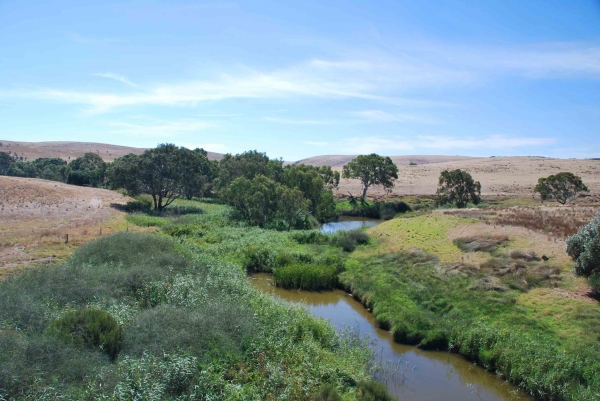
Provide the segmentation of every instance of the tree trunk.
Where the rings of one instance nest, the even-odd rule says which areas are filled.
[[[368,188],[368,187],[366,184],[365,187],[364,187],[361,199],[364,204],[366,201],[366,196]]]

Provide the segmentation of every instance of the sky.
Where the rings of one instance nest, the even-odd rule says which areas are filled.
[[[287,1],[141,1],[113,2],[0,0],[0,139],[19,141],[84,141],[143,147],[166,143],[230,154],[254,149],[290,161],[317,155],[337,154],[513,156],[530,155],[566,158],[600,157],[600,0],[499,0]]]

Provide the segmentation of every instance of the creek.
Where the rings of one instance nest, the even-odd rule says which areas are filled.
[[[319,229],[322,233],[328,234],[332,234],[338,231],[346,230],[347,231],[375,226],[384,221],[382,220],[368,218],[354,217],[341,216],[338,221],[331,222],[323,224]]]
[[[281,289],[273,286],[273,275],[266,273],[258,273],[250,276],[251,284],[258,289],[293,303],[303,303],[315,316],[327,319],[341,332],[346,326],[362,337],[367,338],[375,353],[375,365],[379,366],[374,375],[375,379],[387,385],[389,392],[404,401],[533,401],[530,397],[521,392],[517,388],[458,355],[446,352],[424,351],[412,346],[402,345],[395,342],[390,332],[382,330],[378,327],[372,314],[353,298],[341,290],[322,292],[313,292]]]

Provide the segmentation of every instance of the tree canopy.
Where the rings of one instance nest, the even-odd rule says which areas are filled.
[[[104,184],[106,168],[106,164],[100,156],[95,153],[89,152],[69,163],[70,171],[67,178],[67,183],[77,185],[90,185],[94,187],[102,186]]]
[[[467,172],[459,169],[453,170],[446,170],[441,173],[439,179],[439,187],[437,191],[437,198],[436,203],[439,205],[453,204],[458,208],[465,208],[469,202],[476,204],[480,203],[481,185],[478,181],[474,181],[471,175]]]
[[[350,178],[359,179],[363,185],[363,190],[361,198],[363,202],[366,200],[366,195],[370,186],[379,186],[390,193],[394,185],[394,180],[398,178],[398,168],[389,157],[383,157],[373,153],[369,155],[360,155],[343,167],[343,178],[350,179]]]
[[[590,283],[596,292],[600,292],[600,214],[597,214],[588,224],[580,228],[576,234],[567,238],[566,243],[566,253],[577,263],[576,274],[590,278]]]
[[[580,193],[589,191],[587,187],[582,181],[581,178],[569,172],[561,172],[538,180],[538,184],[535,186],[534,191],[540,194],[542,200],[555,200],[564,205],[570,202],[579,196]]]
[[[196,180],[204,180],[198,177],[208,170],[206,166],[211,164],[201,151],[193,151],[183,147],[179,148],[172,144],[160,144],[154,149],[147,150],[139,156],[130,154],[116,160],[110,168],[109,179],[112,188],[124,188],[134,193],[146,193],[152,196],[155,211],[160,211],[169,206],[174,200],[183,195],[188,186],[197,184]]]

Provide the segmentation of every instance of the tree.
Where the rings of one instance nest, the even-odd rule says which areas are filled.
[[[339,173],[337,173],[337,181],[330,167],[315,167],[307,165],[293,165],[284,167],[281,174],[281,183],[289,188],[296,188],[300,190],[304,198],[310,202],[309,207],[309,212],[320,221],[324,221],[332,218],[335,214],[335,204],[331,190],[327,187],[339,184]],[[329,185],[323,177],[323,175],[329,181]]]
[[[195,196],[200,197],[205,196],[210,191],[213,181],[216,177],[219,165],[217,161],[208,160],[206,151],[200,148],[197,148],[192,151],[199,157],[201,162],[200,166],[200,170],[198,174],[189,175],[186,180],[183,191],[183,195],[189,200]]]
[[[537,185],[535,186],[534,191],[540,194],[542,200],[551,200],[553,199],[564,205],[577,198],[581,192],[587,192],[588,190],[587,186],[582,182],[581,178],[569,172],[560,172],[555,175],[551,175],[545,178],[540,178]]]
[[[15,162],[13,158],[8,154],[5,152],[0,152],[0,175],[8,175],[8,173],[12,166]]]
[[[459,169],[450,171],[446,170],[441,173],[439,179],[439,187],[437,191],[438,197],[436,201],[437,205],[453,204],[458,208],[462,208],[466,207],[468,202],[475,204],[480,203],[481,184],[477,181],[474,181],[472,177],[469,173]]]
[[[586,225],[580,228],[576,234],[567,238],[566,243],[566,253],[577,263],[576,274],[589,278],[590,283],[596,292],[600,292],[600,212]]]
[[[270,160],[266,154],[258,152],[255,150],[245,152],[234,156],[227,153],[219,163],[219,167],[218,178],[215,183],[217,190],[227,188],[231,182],[240,177],[244,177],[250,180],[259,175],[263,175],[279,182],[283,162],[280,160]]]
[[[146,150],[140,157],[130,154],[116,160],[111,167],[108,174],[110,185],[113,189],[124,188],[133,194],[140,193],[146,193],[152,196],[155,211],[161,212],[176,199],[183,195],[187,185],[197,176],[203,174],[203,167],[209,162],[201,152],[195,152],[183,147],[179,148],[172,144],[160,144],[154,149]]]
[[[368,188],[372,186],[379,186],[390,193],[394,185],[394,179],[398,178],[398,168],[389,157],[383,157],[376,154],[362,155],[359,156],[343,167],[343,172],[342,176],[347,179],[352,178],[359,179],[363,186],[363,192],[361,198],[364,203],[365,201]]]
[[[100,156],[89,151],[82,156],[72,161],[69,165],[71,171],[70,172],[67,179],[67,183],[77,185],[89,185],[96,187],[103,185],[105,180],[106,164]]]

